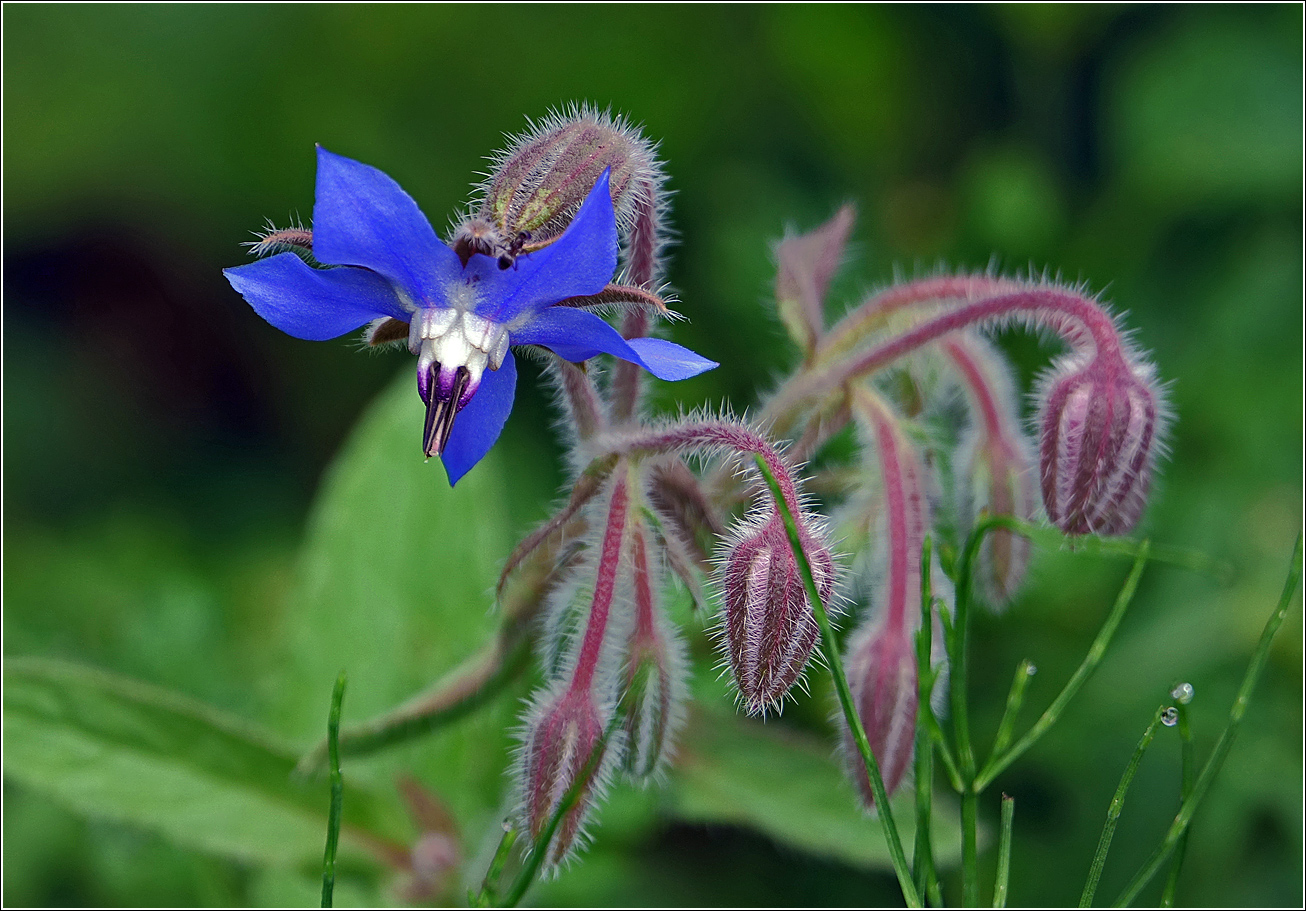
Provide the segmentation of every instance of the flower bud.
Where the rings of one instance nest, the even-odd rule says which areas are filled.
[[[623,768],[632,779],[641,783],[649,781],[656,774],[669,750],[684,694],[684,662],[677,639],[670,638],[658,600],[664,582],[661,562],[651,550],[647,532],[642,522],[637,522],[631,537],[632,563],[632,591],[635,603],[635,620],[628,643],[620,708],[625,745]]]
[[[1049,519],[1066,533],[1120,535],[1132,530],[1141,516],[1150,485],[1152,470],[1167,415],[1151,365],[1107,361],[1099,357],[1082,366],[1072,363],[1059,369],[1043,384],[1039,417],[1042,492]]]
[[[522,820],[527,834],[533,839],[539,838],[570,789],[589,770],[575,804],[566,812],[547,849],[546,865],[555,866],[574,848],[594,799],[604,765],[603,760],[591,765],[590,760],[596,749],[608,751],[602,743],[606,719],[595,702],[592,691],[586,688],[570,687],[560,695],[547,695],[536,701],[526,725],[526,737],[521,756]]]
[[[501,269],[510,267],[518,254],[539,249],[557,239],[605,170],[610,170],[610,189],[621,235],[625,238],[641,216],[655,221],[662,204],[662,174],[651,142],[622,118],[582,106],[565,114],[553,114],[512,140],[509,148],[497,156],[493,172],[480,190],[480,201],[476,214],[457,229],[452,247],[466,260],[473,252],[498,257]],[[644,253],[654,258],[663,239],[654,233],[644,240],[652,247]]]
[[[960,460],[959,499],[966,526],[971,526],[981,509],[995,515],[1008,515],[1028,521],[1033,519],[1035,510],[1034,471],[1028,447],[1022,436],[1006,441],[977,435],[963,449]],[[977,575],[983,597],[990,607],[1000,609],[1010,602],[1025,578],[1030,554],[1029,539],[1002,528],[988,530],[980,547]]]
[[[783,697],[800,678],[820,633],[781,517],[773,510],[770,516],[739,531],[724,561],[722,579],[724,614],[722,629],[734,678],[748,712],[756,715],[779,705]],[[834,588],[834,565],[829,549],[800,515],[800,538],[823,604],[828,605]]]
[[[787,237],[777,245],[775,254],[777,261],[776,298],[779,314],[791,337],[807,355],[814,351],[824,331],[824,309],[826,292],[842,258],[847,241],[855,220],[855,208],[846,204],[829,221],[807,234]]]
[[[975,333],[962,333],[948,339],[941,346],[960,379],[970,406],[972,427],[956,458],[956,505],[963,530],[972,526],[981,511],[1032,521],[1036,510],[1032,450],[1016,414],[1016,398],[1009,364],[991,343]],[[977,573],[981,593],[990,607],[1000,609],[1010,601],[1024,579],[1029,559],[1029,540],[1006,529],[990,529],[981,543]]]
[[[919,696],[916,659],[909,626],[886,617],[855,638],[845,660],[854,707],[865,731],[884,784],[886,795],[892,795],[903,779],[913,757],[916,719]],[[874,808],[874,798],[867,769],[851,732],[844,724],[844,744],[848,755],[851,775],[867,808]]]

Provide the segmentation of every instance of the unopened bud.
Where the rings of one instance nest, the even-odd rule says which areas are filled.
[[[780,316],[791,337],[807,355],[813,352],[824,331],[824,308],[826,292],[843,256],[844,249],[855,220],[855,208],[846,204],[827,222],[809,233],[786,238],[775,247],[777,260],[776,299]]]
[[[1143,511],[1167,413],[1151,366],[1099,359],[1058,371],[1043,384],[1039,417],[1041,482],[1045,507],[1051,521],[1067,534],[1125,534],[1136,525]]]
[[[903,779],[913,757],[916,719],[919,696],[916,659],[908,627],[891,621],[877,623],[853,640],[846,659],[848,679],[855,709],[865,731],[884,784],[886,795],[892,795]],[[852,777],[867,808],[874,808],[874,798],[868,771],[851,733],[845,725],[844,738]]]
[[[518,254],[539,249],[557,239],[605,170],[610,170],[610,192],[623,238],[641,216],[652,217],[662,204],[660,197],[663,178],[651,142],[623,119],[586,107],[550,116],[512,140],[508,149],[496,157],[494,170],[480,190],[481,198],[477,212],[457,229],[452,246],[466,260],[473,252],[498,257],[501,269],[510,267]],[[656,246],[661,240],[647,239]]]
[[[768,518],[739,532],[724,561],[722,584],[724,599],[723,631],[733,675],[747,710],[754,715],[778,707],[785,694],[799,680],[820,634],[782,518],[774,511]],[[823,604],[828,606],[834,587],[834,567],[829,548],[820,540],[809,524],[800,517],[800,538]]]
[[[684,664],[677,640],[668,636],[667,624],[658,603],[664,584],[663,565],[653,550],[644,522],[638,521],[631,533],[631,589],[635,604],[635,622],[628,642],[620,708],[625,736],[624,770],[635,781],[645,783],[655,775],[669,750],[674,723],[678,718],[684,690]]]
[[[673,710],[673,692],[674,682],[664,643],[656,640],[641,643],[631,656],[622,701],[623,725],[626,735],[626,750],[623,760],[624,772],[637,781],[646,781],[656,773],[667,746],[669,728]]]
[[[546,863],[551,867],[559,863],[575,846],[594,799],[603,764],[601,754],[598,761],[590,762],[596,750],[603,751],[604,719],[589,689],[570,687],[560,695],[547,696],[536,704],[527,723],[526,740],[523,748],[521,781],[524,789],[522,811],[524,827],[532,839],[539,838],[573,786],[581,782],[579,794],[574,804],[565,813],[547,849]]]
[[[976,437],[961,458],[961,498],[969,525],[981,509],[995,515],[1007,515],[1028,521],[1033,520],[1035,511],[1034,470],[1030,453],[1023,437],[1006,440]],[[990,607],[1000,609],[1010,602],[1025,578],[1030,556],[1030,543],[1027,538],[1004,528],[995,528],[988,531],[981,545],[977,572],[983,596]]]

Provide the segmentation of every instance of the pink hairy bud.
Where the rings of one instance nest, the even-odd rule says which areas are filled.
[[[473,252],[498,257],[502,268],[508,268],[519,254],[539,249],[559,237],[603,172],[610,169],[610,187],[620,233],[629,241],[635,226],[644,228],[638,244],[648,249],[627,250],[628,266],[651,279],[662,238],[658,232],[657,217],[663,207],[662,175],[653,144],[623,118],[585,107],[551,115],[511,140],[509,148],[496,156],[492,175],[480,188],[480,202],[475,214],[458,227],[451,246],[466,260]]]
[[[962,380],[972,414],[972,430],[958,457],[957,498],[963,524],[971,525],[981,510],[1031,521],[1036,513],[1032,451],[1016,415],[1014,386],[1009,366],[992,344],[977,334],[967,333],[946,339],[941,347]],[[1025,578],[1031,548],[1028,539],[1002,528],[988,531],[981,545],[978,576],[985,599],[992,608],[1001,608],[1009,602]]]
[[[778,706],[789,689],[799,680],[818,638],[819,630],[781,517],[774,510],[762,522],[750,524],[738,531],[723,563],[722,586],[724,597],[723,633],[734,678],[748,712],[756,715]],[[828,605],[833,592],[835,575],[830,550],[800,513],[800,540],[808,558],[822,603]]]
[[[626,747],[623,763],[626,773],[635,781],[647,781],[656,773],[669,747],[672,727],[683,695],[681,660],[674,641],[669,641],[657,599],[662,582],[659,561],[651,557],[642,523],[631,536],[633,591],[635,606],[635,621],[627,648],[626,668],[620,707]]]
[[[824,303],[829,284],[839,265],[856,216],[854,206],[845,205],[829,221],[807,234],[788,237],[777,245],[775,254],[778,262],[776,285],[776,297],[779,314],[790,335],[807,355],[815,351],[824,331]]]
[[[855,708],[867,735],[871,750],[883,778],[886,794],[891,795],[902,782],[913,757],[916,719],[919,696],[916,659],[909,626],[890,620],[878,623],[854,640],[846,660],[847,674]],[[851,775],[867,808],[875,808],[868,770],[845,723],[844,744],[849,759]]]
[[[1121,535],[1133,529],[1143,512],[1167,414],[1152,366],[1101,356],[1060,366],[1042,385],[1039,416],[1041,485],[1045,507],[1051,521],[1067,534]]]
[[[532,714],[533,719],[529,721],[522,755],[524,796],[522,810],[525,828],[532,839],[538,839],[570,789],[588,772],[576,802],[565,814],[548,848],[547,864],[553,866],[560,862],[575,846],[595,797],[603,762],[589,763],[596,749],[602,749],[605,720],[588,688],[570,687],[559,696],[547,697]]]
[[[1018,438],[1014,445],[990,439],[976,439],[968,453],[962,454],[963,477],[968,481],[969,489],[963,493],[972,516],[982,508],[995,515],[1009,515],[1028,521],[1033,519],[1035,510],[1034,471],[1031,457],[1023,439]],[[1030,556],[1030,541],[1023,536],[1001,528],[989,530],[980,547],[978,576],[985,601],[993,608],[1002,608],[1012,599],[1025,578]]]

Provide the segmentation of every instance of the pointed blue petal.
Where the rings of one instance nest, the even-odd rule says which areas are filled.
[[[469,402],[456,416],[449,440],[441,456],[451,487],[480,461],[499,438],[513,405],[517,375],[513,355],[508,351],[499,370],[485,372],[479,387]]]
[[[607,353],[639,365],[660,379],[674,381],[690,378],[719,365],[679,345],[662,339],[640,338],[627,341],[605,321],[590,312],[564,307],[553,307],[540,314],[524,327],[510,333],[511,344],[541,344],[567,360],[579,362],[601,353]]]
[[[438,291],[461,272],[461,264],[456,254],[439,240],[430,224],[413,199],[388,175],[371,166],[334,154],[319,146],[313,225],[314,256],[323,263],[362,266],[380,273],[411,298],[410,309],[426,303],[438,303]]]
[[[480,315],[508,325],[536,311],[570,297],[598,293],[612,278],[616,270],[618,254],[616,222],[609,186],[609,171],[605,170],[562,235],[543,249],[518,257],[513,266],[496,276],[485,276],[494,282],[483,294],[476,312]]]
[[[307,340],[325,340],[337,337],[379,317],[392,317],[406,322],[410,319],[389,282],[370,270],[350,267],[315,270],[293,253],[286,252],[242,266],[223,270],[228,281],[265,320],[290,335]]]

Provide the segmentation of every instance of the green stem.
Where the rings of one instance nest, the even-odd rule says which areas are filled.
[[[791,548],[805,584],[808,599],[820,629],[827,660],[845,717],[866,767],[878,816],[884,830],[892,862],[907,904],[911,907],[921,907],[921,901],[908,866],[897,828],[894,822],[881,775],[863,726],[856,712],[830,620],[818,592],[810,565],[802,546],[796,523],[777,480],[761,456],[754,456],[757,468],[770,489],[787,531]]]
[[[937,749],[950,783],[954,790],[960,793],[965,789],[956,762],[951,753],[946,741],[944,733],[933,713],[930,709],[922,715],[922,720],[929,730],[934,744]]]
[[[1133,567],[1122,588],[1113,607],[1083,661],[1062,691],[1034,725],[1014,746],[1002,753],[996,750],[977,779],[976,787],[981,790],[1040,739],[1056,722],[1068,704],[1096,670],[1135,593],[1137,586],[1151,554],[1150,544],[1145,539],[1138,548]]]
[[[326,843],[324,853],[321,901],[321,908],[332,908],[335,879],[335,865],[340,831],[343,797],[343,781],[340,769],[339,730],[342,705],[346,682],[346,674],[342,671],[339,675],[334,687],[328,721],[328,744],[330,775],[330,802]]]
[[[1036,670],[1030,660],[1026,659],[1019,664],[1013,678],[1006,705],[994,742],[992,753],[998,756],[1009,745],[1018,712],[1022,705],[1026,687]]]
[[[976,787],[976,765],[969,727],[967,654],[968,616],[974,566],[984,534],[997,525],[993,517],[985,517],[978,522],[965,543],[957,569],[954,609],[947,645],[952,668],[949,684],[961,786],[963,903],[969,907],[977,907],[979,898],[978,867],[978,791]]]
[[[1229,752],[1253,690],[1261,675],[1268,657],[1270,646],[1287,613],[1302,576],[1302,537],[1300,531],[1294,547],[1289,573],[1279,603],[1267,622],[1230,712],[1229,721],[1188,798],[1184,801],[1162,843],[1126,888],[1116,904],[1122,906],[1131,902],[1156,873],[1176,847]]]
[[[1123,774],[1108,810],[1107,817],[1079,904],[1081,908],[1091,907],[1119,817],[1122,811],[1126,794],[1139,765],[1159,726],[1166,709],[1164,705],[1157,709],[1152,720],[1138,744]]]
[[[918,894],[926,896],[931,882],[936,876],[933,859],[930,828],[932,812],[933,758],[933,739],[929,729],[924,723],[924,715],[930,712],[930,702],[934,677],[931,671],[932,642],[931,593],[930,585],[931,575],[932,541],[928,534],[923,540],[921,570],[921,624],[916,637],[918,680],[918,716],[915,734],[916,833],[912,865]]]
[[[473,896],[469,895],[470,903],[473,907],[492,907],[497,897],[498,886],[509,855],[518,835],[517,829],[510,824],[504,824],[504,833],[489,866],[479,892]]]
[[[998,852],[998,859],[993,904],[993,908],[1004,908],[1006,905],[1009,879],[1014,811],[1014,798],[1003,793],[1001,800],[1001,823]]]
[[[1189,798],[1192,792],[1194,775],[1194,761],[1190,719],[1184,697],[1177,690],[1172,692],[1176,699],[1176,707],[1178,714],[1178,728],[1181,740],[1181,803]],[[1173,859],[1160,903],[1162,907],[1173,907],[1178,880],[1182,867],[1189,832],[1185,830],[1176,846]]]

